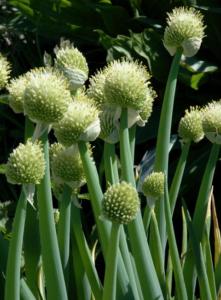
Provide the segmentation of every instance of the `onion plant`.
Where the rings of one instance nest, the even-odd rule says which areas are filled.
[[[5,275],[5,300],[32,299],[57,300],[76,299],[117,300],[126,299],[145,300],[182,299],[218,299],[220,280],[220,256],[213,265],[213,246],[210,242],[210,222],[207,217],[216,163],[220,157],[221,131],[221,101],[211,101],[204,107],[189,107],[179,122],[178,135],[181,146],[181,153],[173,176],[168,180],[170,164],[169,157],[169,145],[180,62],[183,56],[192,57],[197,53],[202,42],[205,28],[202,15],[195,8],[179,7],[169,13],[162,43],[173,58],[165,89],[160,116],[153,170],[144,178],[138,193],[137,179],[135,175],[136,127],[147,125],[154,106],[156,94],[151,84],[151,75],[143,63],[126,59],[114,60],[89,78],[89,69],[84,55],[68,41],[63,41],[55,49],[51,65],[33,69],[9,81],[10,66],[6,59],[0,56],[0,88],[7,87],[9,104],[14,113],[24,114],[26,118],[25,142],[18,145],[9,156],[6,166],[6,176],[9,183],[21,185],[21,193],[18,199],[10,240]],[[185,174],[185,168],[193,144],[201,141],[205,137],[212,146],[201,182],[192,218],[185,202],[178,206],[179,194]],[[173,218],[174,209],[182,208],[183,232],[178,238]],[[103,148],[102,162],[95,155],[98,139]],[[32,237],[32,229],[36,236],[36,241],[29,241]],[[182,240],[182,247],[176,240]]]

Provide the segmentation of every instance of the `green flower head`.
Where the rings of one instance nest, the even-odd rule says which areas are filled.
[[[67,110],[68,106],[72,100],[71,95],[67,87],[66,82],[61,75],[50,70],[41,68],[34,70],[30,73],[28,77],[29,81],[26,87],[24,94],[24,110],[28,117],[35,122],[39,122],[47,124],[58,122],[62,118],[64,114]]]
[[[56,68],[64,74],[64,75],[68,80],[70,89],[73,91],[82,86],[83,86],[84,82],[87,80],[89,71],[87,63],[85,58],[81,52],[76,48],[68,41],[62,41],[60,45],[60,47],[56,47],[55,50],[56,59],[55,60],[55,68]]]
[[[0,53],[0,90],[4,88],[6,85],[9,79],[10,71],[11,70],[10,65],[6,58]]]
[[[28,78],[27,74],[23,75],[22,75],[15,79],[12,79],[7,87],[7,88],[9,92],[9,104],[15,113],[23,113],[24,111],[24,93],[27,85],[29,81],[28,82]]]
[[[184,142],[190,142],[192,141],[196,143],[203,139],[204,135],[202,124],[202,114],[201,110],[197,107],[191,107],[190,110],[186,110],[185,113],[184,117],[181,118],[178,129],[178,133]]]
[[[64,147],[57,143],[52,145],[52,150],[51,165],[53,177],[56,178],[56,181],[62,183],[66,183],[70,185],[72,187],[78,187],[82,185],[85,181],[85,176],[82,163],[78,149],[79,148],[75,145],[68,148],[64,148]]]
[[[69,106],[67,111],[62,118],[58,123],[54,125],[55,134],[59,142],[65,146],[68,147],[76,143],[81,140],[86,142],[95,140],[98,136],[100,132],[99,112],[95,105],[92,102],[86,95],[80,94]]]
[[[216,102],[214,101],[210,103],[203,109],[202,114],[203,115],[202,122],[203,130],[205,134],[205,135],[210,142],[218,144],[221,144],[221,101]]]
[[[138,112],[142,111],[143,107],[146,102],[148,93],[148,89],[150,76],[146,69],[143,65],[136,62],[123,60],[124,61],[114,61],[108,65],[105,72],[106,80],[105,78],[104,91],[105,101],[110,104],[118,106],[125,108],[129,108],[133,109]]]
[[[164,184],[165,178],[164,173],[160,172],[153,172],[145,178],[142,186],[142,190],[145,196],[153,199],[157,199],[164,195]]]
[[[175,8],[172,12],[168,14],[167,22],[167,26],[164,33],[164,38],[163,42],[165,47],[171,55],[175,55],[177,48],[183,48],[183,54],[188,57],[194,56],[198,51],[201,45],[204,35],[204,31],[205,27],[203,23],[203,17],[200,12],[193,8],[178,7],[180,8]]]
[[[13,151],[10,155],[6,167],[6,176],[9,183],[16,184],[39,184],[44,175],[45,169],[45,163],[44,156],[41,145],[38,143],[33,143],[28,140],[26,144],[21,144],[15,149]]]
[[[140,205],[140,201],[136,189],[130,184],[126,182],[122,182],[117,184],[110,186],[105,193],[104,196],[102,206],[103,204],[103,213],[106,218],[113,222],[121,224],[127,224],[136,218]]]

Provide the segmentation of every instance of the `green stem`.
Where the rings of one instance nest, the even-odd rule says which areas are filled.
[[[179,48],[176,53],[173,59],[168,78],[164,95],[163,103],[161,111],[159,126],[158,130],[156,150],[156,155],[154,167],[154,171],[159,172],[163,172],[167,175],[168,170],[169,150],[169,144],[170,140],[172,119],[174,103],[175,94],[180,61],[182,53],[182,49]],[[165,247],[166,233],[165,226],[164,201],[159,201],[156,205],[156,214],[158,222],[159,229],[162,242],[163,248]]]
[[[169,197],[167,188],[165,188],[165,210],[166,228],[168,237],[170,253],[173,266],[174,273],[176,285],[176,291],[178,295],[179,299],[186,300],[188,299],[182,269],[181,265],[178,251],[176,241],[173,225],[172,220],[172,216],[170,206]]]
[[[49,158],[49,149],[47,137],[47,134],[44,134],[41,139],[44,147],[44,152],[46,164],[45,176],[44,177],[37,189],[37,193],[39,213],[39,218],[40,236],[42,251],[42,255],[44,271],[46,283],[48,298],[55,300],[63,300],[67,299],[67,295],[63,272],[62,267],[58,245],[54,220],[53,208],[52,204],[51,185],[50,179]]]
[[[25,269],[25,274],[27,283],[35,297],[38,298],[39,294],[38,285],[38,271],[40,262],[41,250],[40,244],[39,229],[38,214],[36,210],[30,205],[28,205],[27,209],[27,213],[25,226],[24,239],[24,247]],[[35,237],[33,240],[33,236]]]
[[[206,216],[209,198],[211,190],[214,175],[216,164],[219,154],[220,149],[220,145],[214,144],[211,149],[210,154],[205,170],[201,183],[199,193],[197,198],[196,205],[193,218],[193,223],[194,229],[197,235],[197,238],[199,242],[202,240],[203,232],[205,228]],[[194,290],[195,290],[196,279],[196,275],[194,261],[194,257],[191,250],[187,254],[185,261],[183,270],[189,299],[193,299]]]
[[[136,135],[136,124],[132,126],[129,130],[129,137],[130,145],[131,153],[132,161],[134,161],[135,151]]]
[[[154,247],[152,248],[155,252],[155,255],[152,255],[153,259],[154,259],[154,257],[158,258],[154,260],[154,264],[156,269],[156,270],[162,290],[164,295],[164,299],[166,299],[166,285],[164,267],[164,259],[160,237],[158,225],[155,213],[153,208],[151,211],[151,216],[152,224],[151,222],[153,232],[154,242]]]
[[[115,155],[115,146],[114,144],[110,144],[105,142],[104,145],[104,159],[105,175],[107,184],[112,184],[116,183],[114,167]]]
[[[75,288],[75,293],[71,295],[70,299],[76,299],[85,300],[90,300],[92,299],[91,290],[90,284],[84,268],[82,260],[80,254],[75,237],[73,234],[71,237],[71,241],[72,257],[73,265]]]
[[[171,212],[173,216],[173,214],[175,207],[182,180],[185,168],[188,155],[191,143],[184,143],[182,147],[181,154],[179,160],[172,182],[169,193],[170,199]]]
[[[21,279],[20,284],[21,285],[20,290],[21,300],[36,300],[36,298],[32,293],[32,292],[29,288],[29,287],[24,279]]]
[[[110,239],[108,249],[107,257],[106,261],[105,276],[104,283],[103,300],[115,300],[116,298],[116,287],[117,267],[117,257],[119,241],[120,229],[120,225],[116,223],[113,223],[112,226]]]
[[[93,293],[95,297],[96,300],[102,299],[102,295],[103,289],[98,275],[94,264],[92,260],[91,254],[85,237],[83,231],[81,222],[80,211],[73,203],[72,205],[72,228],[73,232],[81,258],[88,279]]]
[[[183,212],[183,207],[182,210],[182,249],[181,253],[182,265],[184,265],[186,253],[187,253],[188,246],[187,235],[188,234],[187,231],[187,224],[184,211]]]
[[[69,187],[65,185],[64,188],[63,194],[60,203],[60,211],[58,227],[58,242],[63,270],[65,278],[66,285],[68,288],[69,277],[68,279],[69,271],[69,262],[70,240],[70,234],[71,212],[71,197],[70,197],[72,192],[70,188]]]
[[[141,213],[139,212],[135,220],[128,224],[128,229],[132,250],[134,257],[144,299],[163,299],[162,293],[156,273],[153,263],[149,248],[147,241],[142,219],[141,217]],[[123,109],[122,111],[120,127],[120,153],[122,172],[122,179],[130,183],[135,187],[135,183],[133,171],[133,166],[130,149],[128,129],[127,122],[127,109]]]
[[[109,239],[110,233],[110,224],[107,222],[105,222],[100,218],[102,209],[101,210],[101,205],[103,197],[103,194],[101,189],[96,167],[92,159],[88,150],[85,142],[78,142],[79,151],[81,156],[82,162],[85,172],[87,184],[91,199],[91,203],[94,215],[98,230],[100,240],[102,249],[104,256],[104,260],[107,249],[107,244]],[[118,274],[118,281],[120,289],[119,291],[120,295],[117,296],[120,298],[124,297],[128,298],[132,291],[129,289],[130,285],[124,264],[121,255],[119,255]]]
[[[152,208],[151,208],[147,205],[144,211],[143,222],[146,234],[148,234],[148,231],[151,219],[151,214]]]
[[[20,273],[21,263],[22,247],[24,231],[25,222],[26,216],[26,212],[27,200],[24,192],[22,192],[18,201],[15,215],[13,223],[12,236],[9,247],[9,252],[8,256],[6,273],[5,294],[5,300],[19,300],[20,296]]]
[[[142,292],[137,290],[139,289],[138,288],[136,282],[135,274],[136,270],[134,270],[131,260],[131,255],[128,248],[125,232],[123,227],[122,225],[120,232],[120,249],[125,267],[128,275],[132,290],[133,290],[134,295],[135,299],[141,299],[142,297]],[[106,181],[110,183],[111,184],[115,184],[119,182],[118,171],[116,168],[117,166],[115,163],[116,159],[115,150],[115,145],[113,144],[105,143],[104,146],[104,151],[105,171]],[[112,170],[111,172],[109,171]]]

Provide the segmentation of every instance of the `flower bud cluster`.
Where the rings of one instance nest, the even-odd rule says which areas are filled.
[[[82,163],[78,149],[79,148],[75,145],[68,148],[64,148],[61,144],[57,143],[56,143],[51,146],[50,154],[51,158],[51,166],[53,177],[57,183],[66,183],[70,185],[72,187],[78,187],[82,185],[85,181],[85,176]]]
[[[178,7],[180,8],[175,8],[172,12],[168,14],[167,25],[164,34],[164,38],[163,42],[165,47],[171,55],[175,54],[178,48],[182,48],[184,55],[188,57],[194,56],[198,51],[201,45],[204,35],[204,31],[205,27],[203,23],[203,17],[200,12],[193,8]]]
[[[187,143],[192,141],[196,143],[203,139],[204,135],[202,124],[202,119],[203,115],[201,110],[197,107],[191,107],[190,110],[186,110],[185,113],[184,117],[181,118],[178,129],[178,133],[179,135],[182,139],[184,143],[187,142]]]
[[[164,187],[165,177],[164,173],[160,172],[153,172],[145,178],[142,186],[142,190],[145,196],[153,199],[157,199],[164,195]]]
[[[203,130],[207,139],[212,143],[221,144],[221,101],[217,101],[217,102],[214,101],[210,103],[203,109],[203,115],[202,122]]]
[[[15,149],[13,151],[10,155],[6,167],[6,176],[9,183],[16,184],[39,184],[44,175],[45,169],[45,163],[43,151],[40,143],[33,143],[28,140],[26,144],[21,144]]]
[[[113,222],[121,224],[127,224],[133,220],[134,220],[138,212],[140,205],[140,201],[136,189],[130,184],[126,182],[121,182],[121,183],[110,186],[107,190],[104,195],[103,202],[103,213],[106,218]]]

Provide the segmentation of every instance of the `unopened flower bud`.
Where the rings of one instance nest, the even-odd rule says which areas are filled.
[[[72,187],[78,187],[82,185],[85,181],[85,176],[83,167],[78,148],[76,145],[65,149],[63,147],[59,150],[57,146],[56,147],[55,151],[52,150],[53,154],[51,161],[53,161],[51,163],[52,173],[58,182],[64,182],[68,184]]]
[[[17,78],[10,81],[10,83],[7,87],[7,88],[9,92],[9,104],[15,113],[23,113],[24,111],[24,94],[26,87],[28,83],[28,79],[26,75],[22,75]]]
[[[203,114],[202,124],[205,135],[210,142],[217,144],[221,144],[221,101],[217,101],[219,102],[212,102],[207,105],[203,110],[202,114]]]
[[[175,8],[172,12],[168,14],[167,22],[167,26],[164,33],[164,38],[163,42],[165,47],[171,55],[175,54],[178,48],[183,48],[183,54],[188,57],[194,56],[198,51],[201,45],[204,35],[204,31],[205,27],[203,23],[203,17],[200,12],[193,8],[178,7],[180,8]]]
[[[41,145],[38,143],[33,143],[28,140],[26,144],[21,144],[15,149],[13,151],[10,155],[6,167],[6,175],[8,182],[15,184],[39,184],[44,175],[45,169],[45,163],[44,156]]]
[[[142,186],[142,190],[145,196],[154,199],[160,198],[164,193],[164,184],[165,178],[164,173],[160,172],[153,172],[145,178]]]
[[[184,117],[181,118],[178,129],[178,133],[179,135],[182,139],[184,143],[187,142],[187,143],[192,141],[196,143],[203,139],[204,135],[202,124],[202,113],[199,108],[197,108],[191,107],[190,110],[186,110],[185,113]]]
[[[86,95],[82,96],[82,94],[79,99],[74,100],[69,106],[67,111],[62,118],[58,123],[54,125],[55,134],[59,142],[63,144],[64,146],[68,147],[76,143],[81,140],[86,142],[93,141],[99,136],[100,130],[99,112],[95,105],[88,99]]]
[[[55,62],[55,66],[58,70],[62,72],[69,82],[70,88],[73,91],[77,90],[77,88],[81,87],[87,79],[88,77],[88,72],[89,72],[87,63],[85,58],[81,52],[76,48],[68,41],[62,41],[60,47],[55,48],[56,59]]]
[[[6,58],[0,54],[0,90],[4,88],[6,85],[8,81],[10,72],[10,65]]]
[[[70,93],[68,89],[65,81],[62,76],[57,73],[51,71],[46,69],[33,70],[30,74],[29,77],[29,82],[25,89],[24,98],[24,110],[28,117],[35,122],[39,122],[47,124],[58,122],[63,116],[63,115],[67,110],[68,106],[72,100]]]
[[[110,186],[107,190],[104,195],[103,202],[103,213],[106,218],[115,223],[123,224],[127,224],[136,218],[140,205],[138,194],[135,188],[130,184],[126,182],[121,182],[121,183]]]
[[[141,111],[143,106],[146,101],[148,92],[148,88],[150,76],[145,67],[137,62],[127,61],[113,61],[107,68],[106,73],[106,77],[104,87],[105,102],[112,104],[125,108],[131,108],[139,112]]]

